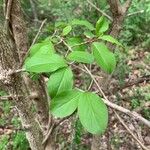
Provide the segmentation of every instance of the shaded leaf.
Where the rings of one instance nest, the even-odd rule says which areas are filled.
[[[86,45],[85,44],[81,44],[81,43],[85,42],[80,37],[71,37],[71,38],[67,39],[67,43],[70,47],[72,47],[72,50],[76,50],[76,51],[85,51],[86,48]],[[80,44],[81,44],[81,45]]]
[[[109,27],[109,23],[108,22],[104,16],[101,16],[97,22],[96,25],[96,35],[98,35],[98,36],[107,31]]]
[[[71,32],[72,28],[69,24],[68,26],[66,26],[63,30],[62,35],[65,36]]]

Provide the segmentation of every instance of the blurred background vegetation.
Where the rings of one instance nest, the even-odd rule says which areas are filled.
[[[114,73],[115,78],[119,79],[119,84],[123,85],[126,78],[132,78],[133,75],[138,76],[149,75],[149,68],[145,66],[149,65],[150,55],[148,52],[150,52],[150,0],[132,0],[132,4],[125,19],[123,26],[122,31],[118,39],[122,44],[126,46],[126,51],[116,50],[116,56],[118,61],[118,65],[116,70]],[[85,19],[94,24],[98,20],[101,15],[101,13],[94,8],[89,4],[87,0],[22,0],[22,6],[28,30],[30,43],[31,43],[38,31],[42,21],[47,18],[47,22],[42,31],[42,35],[39,36],[39,41],[45,38],[50,35],[52,35],[54,31],[54,27],[56,22],[69,22],[75,18],[81,19]],[[11,147],[10,149],[17,150],[25,150],[29,149],[24,133],[17,128],[21,126],[20,125],[20,121],[17,116],[9,115],[12,110],[14,114],[14,108],[9,101],[4,102],[0,102],[0,127],[11,123],[17,130],[11,134],[11,137],[6,134],[0,140],[0,150],[5,150],[9,149],[8,142]],[[150,100],[150,93],[149,95],[150,87],[139,87],[129,92],[128,91],[126,96],[130,97],[129,105],[130,109],[136,109],[143,105],[143,103]],[[75,123],[75,135],[72,144],[76,143],[78,147],[81,143],[81,134],[83,134],[83,130],[78,120]],[[90,0],[95,6],[105,12],[111,16],[111,12],[109,11],[109,7],[106,0]],[[3,10],[3,2],[4,1],[0,0],[0,24],[4,23]],[[141,112],[143,116],[150,120],[150,109],[143,108]],[[119,94],[116,95],[118,104],[120,104],[122,99]],[[0,91],[0,95],[4,95],[6,94]],[[123,2],[126,0],[120,0]],[[3,113],[1,116],[1,111]],[[77,32],[80,33],[80,31]]]

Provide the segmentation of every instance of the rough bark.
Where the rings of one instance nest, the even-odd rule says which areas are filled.
[[[26,128],[29,128],[26,134],[32,150],[39,150],[50,149],[48,150],[55,149],[51,138],[44,144],[42,144],[45,135],[48,131],[50,127],[49,102],[49,97],[46,90],[44,81],[42,75],[37,81],[33,81],[25,74],[11,74],[10,71],[20,69],[24,55],[28,50],[28,39],[26,27],[25,22],[23,18],[23,13],[22,13],[20,0],[5,0],[6,20],[6,25],[7,32],[0,28],[0,81],[0,87],[4,90],[9,94],[13,96],[13,100],[19,112],[19,117],[20,115],[22,125]],[[35,115],[31,110],[31,105],[34,103],[35,104],[37,113]],[[33,98],[28,96],[33,94],[37,95]]]
[[[27,129],[26,135],[32,149],[33,150],[44,150],[44,148],[41,143],[41,141],[43,138],[43,136],[40,128],[38,124],[35,120],[35,114],[32,112],[30,104],[30,100],[28,91],[26,87],[26,85],[22,76],[22,74],[16,74],[8,75],[11,71],[16,70],[18,69],[19,61],[18,62],[19,58],[18,55],[12,42],[2,28],[0,28],[0,87],[4,90],[10,95],[13,95],[13,101],[18,109],[19,115],[21,119],[22,126]]]

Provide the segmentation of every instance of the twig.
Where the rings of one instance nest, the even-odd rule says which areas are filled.
[[[104,16],[106,17],[111,21],[113,21],[112,17],[111,17],[103,11],[99,9],[96,5],[94,5],[91,1],[87,0],[88,3],[94,8],[98,11]]]
[[[149,82],[150,80],[150,75],[146,75],[148,76],[144,76],[139,78],[134,81],[127,83],[124,84],[124,86],[116,88],[111,92],[114,93],[118,91],[120,91],[124,89],[132,86],[137,85],[144,82]]]
[[[148,148],[146,148],[143,144],[133,133],[128,127],[123,120],[115,110],[114,111],[118,119],[121,123],[126,129],[133,138],[133,139],[137,141],[141,147],[145,150],[148,150]]]
[[[34,39],[33,40],[33,41],[31,45],[24,58],[23,57],[23,61],[22,61],[20,66],[22,67],[23,64],[25,60],[28,56],[29,55],[30,49],[35,43],[40,34],[43,27],[47,20],[46,18],[45,20],[43,20],[39,29]]]
[[[96,80],[94,76],[91,72],[86,66],[87,65],[83,65],[83,66],[93,80],[96,85],[97,86],[99,91],[102,95],[104,99],[103,100],[105,104],[114,109],[124,113],[130,116],[131,117],[135,118],[135,119],[140,121],[142,122],[149,127],[150,127],[150,121],[148,121],[148,120],[144,118],[140,115],[134,111],[131,111],[125,108],[113,103],[108,100],[101,88]],[[71,47],[62,39],[62,41],[64,44],[65,45],[66,45],[69,50],[72,51]]]
[[[124,113],[130,116],[131,117],[136,118],[134,119],[138,120],[142,122],[149,127],[150,127],[150,121],[148,121],[148,120],[144,118],[140,115],[134,111],[131,111],[125,108],[115,104],[109,101],[102,90],[95,78],[87,67],[84,65],[84,67],[88,72],[91,77],[97,86],[99,91],[102,95],[104,98],[103,100],[105,104],[114,109]]]
[[[35,5],[33,1],[34,0],[30,0],[30,4],[32,9],[33,14],[35,23],[36,24],[38,20],[38,18],[36,10]]]
[[[140,10],[132,13],[127,14],[127,18],[128,17],[138,14],[144,13],[144,10]]]

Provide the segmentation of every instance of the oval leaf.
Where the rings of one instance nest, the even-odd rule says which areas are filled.
[[[67,66],[67,65],[64,59],[58,55],[56,54],[51,55],[53,56],[45,55],[46,54],[37,55],[35,54],[34,56],[29,59],[27,59],[29,60],[25,62],[25,67],[26,71],[38,73],[47,72],[53,72],[60,68],[62,68],[66,66]]]
[[[109,24],[105,17],[103,16],[101,17],[100,17],[96,24],[96,35],[100,35],[108,30],[109,26]]]
[[[93,55],[87,52],[81,51],[74,51],[70,53],[67,57],[68,59],[74,61],[84,63],[92,64],[94,62],[94,58]]]
[[[68,39],[67,38],[67,43],[72,49],[72,50],[76,51],[74,50],[79,51],[85,51],[86,47],[86,45],[85,44],[81,44],[84,42],[82,38],[78,37],[72,37]]]
[[[48,82],[48,91],[50,95],[51,99],[52,98],[64,91],[72,89],[73,83],[73,74],[70,68],[68,67],[66,68],[64,68],[60,69],[53,73],[51,75]]]
[[[119,42],[118,41],[118,40],[113,37],[109,35],[105,35],[101,36],[98,38],[112,43],[117,45],[121,46],[123,45]]]
[[[108,122],[108,111],[106,106],[102,100],[99,96],[93,93],[87,92],[85,92],[80,96],[78,104],[78,110],[79,118],[82,124],[87,131],[93,134],[102,134],[106,130]]]
[[[92,45],[93,54],[95,59],[97,63],[101,68],[103,70],[108,73],[112,73],[114,70],[116,66],[116,60],[114,54],[108,50],[108,49],[105,45],[105,44],[97,42],[94,42]]]
[[[34,44],[30,49],[30,53],[29,57],[33,56],[33,55],[37,54],[41,55],[39,54],[47,54],[51,55],[55,53],[55,50],[53,45],[51,41],[45,41],[45,42]]]
[[[70,23],[73,25],[79,25],[87,27],[89,30],[95,30],[94,26],[89,22],[87,20],[83,20],[75,19]]]
[[[50,109],[52,113],[55,117],[59,117],[61,118],[71,115],[76,109],[78,105],[78,100],[81,93],[81,92],[76,90],[72,90],[70,91],[66,91],[61,93],[52,99],[50,107]]]
[[[63,30],[63,31],[62,35],[65,36],[71,32],[72,28],[69,24],[68,26],[66,26]]]

